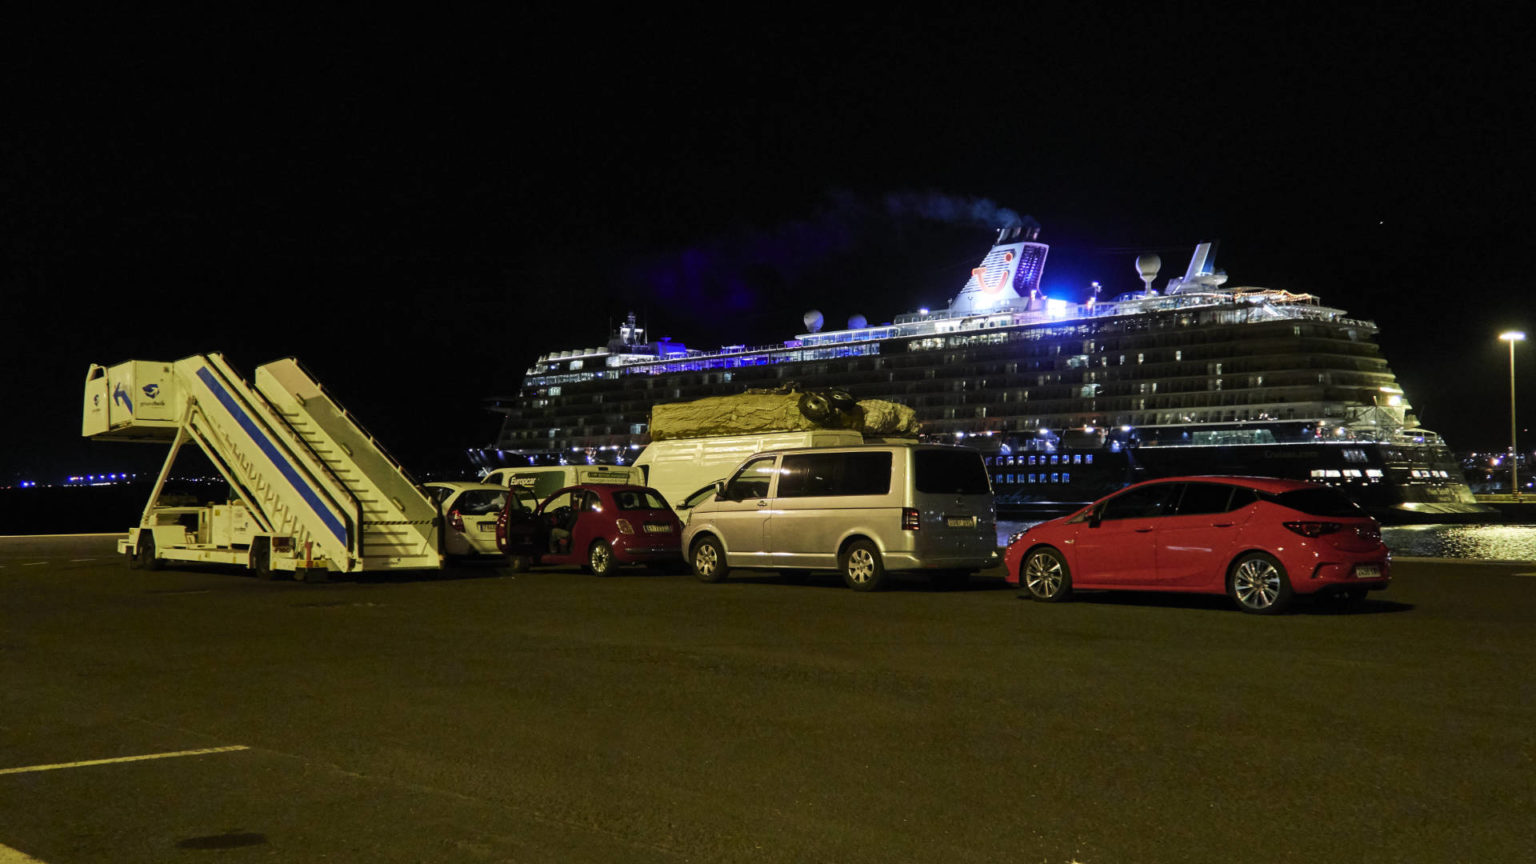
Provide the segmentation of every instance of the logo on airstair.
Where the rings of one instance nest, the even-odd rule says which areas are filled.
[[[143,407],[157,407],[166,404],[160,399],[161,393],[159,382],[152,382],[139,388],[144,395]],[[115,387],[112,394],[112,402],[120,403],[131,413],[135,411],[134,401],[130,390],[119,382]]]

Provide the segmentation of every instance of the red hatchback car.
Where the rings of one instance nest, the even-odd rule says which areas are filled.
[[[1021,586],[1030,598],[1048,602],[1066,599],[1074,589],[1110,589],[1226,594],[1245,612],[1271,614],[1284,610],[1295,595],[1327,595],[1355,603],[1390,583],[1390,553],[1381,540],[1380,524],[1332,487],[1298,481],[1252,477],[1191,476],[1161,479],[1132,485],[1069,516],[1041,523],[1011,538],[1005,553],[1006,581]]]
[[[684,560],[680,548],[681,524],[660,493],[648,487],[628,485],[584,484],[561,489],[533,508],[511,496],[497,521],[496,540],[511,569],[518,572],[536,564],[576,564],[599,576],[611,575],[619,565],[640,563],[661,567],[682,567]]]

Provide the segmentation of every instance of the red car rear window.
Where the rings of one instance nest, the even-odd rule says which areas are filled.
[[[667,509],[667,505],[660,495],[653,490],[626,490],[614,494],[616,507],[620,510],[658,510]]]
[[[1262,497],[1281,505],[1308,515],[1330,517],[1362,517],[1366,515],[1364,510],[1335,489],[1323,487],[1272,494],[1261,493]]]

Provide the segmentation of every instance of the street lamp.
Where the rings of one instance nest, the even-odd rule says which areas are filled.
[[[1514,351],[1516,342],[1525,340],[1525,333],[1518,331],[1507,331],[1500,334],[1499,339],[1509,342],[1510,356],[1510,429],[1511,443],[1510,450],[1512,489],[1516,501],[1520,502],[1521,492],[1518,481],[1518,451],[1516,441],[1515,379]]]

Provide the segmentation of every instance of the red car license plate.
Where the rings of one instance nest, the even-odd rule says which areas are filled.
[[[1379,578],[1381,574],[1380,569],[1377,565],[1358,565],[1355,569],[1355,577],[1361,579],[1370,579]]]

